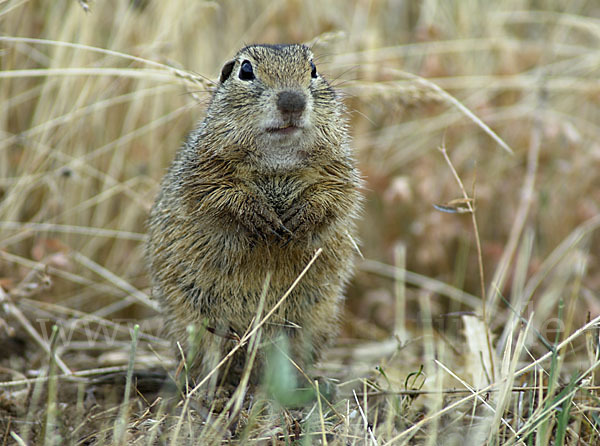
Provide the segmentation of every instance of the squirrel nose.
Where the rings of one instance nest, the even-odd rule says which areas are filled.
[[[306,100],[305,95],[299,92],[286,90],[278,93],[277,98],[277,106],[280,112],[284,115],[290,115],[288,116],[296,115],[297,118],[304,111],[306,104]]]

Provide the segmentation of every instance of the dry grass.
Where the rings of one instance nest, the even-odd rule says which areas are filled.
[[[6,0],[0,4],[0,444],[221,444],[231,437],[234,444],[444,444],[593,445],[600,442],[600,236],[600,8],[595,1],[348,1],[200,1],[45,2]],[[145,220],[161,177],[185,135],[201,117],[211,84],[224,61],[246,42],[310,42],[319,56],[317,65],[348,97],[355,151],[367,183],[358,272],[348,292],[344,328],[338,342],[319,365],[319,374],[337,380],[338,398],[332,403],[321,397],[298,410],[286,406],[282,388],[272,385],[269,395],[256,394],[250,409],[241,392],[225,400],[180,382],[172,393],[164,391],[180,358],[167,341],[155,303],[150,300],[143,251]],[[256,348],[261,318],[243,341]],[[293,367],[282,349],[281,367]]]

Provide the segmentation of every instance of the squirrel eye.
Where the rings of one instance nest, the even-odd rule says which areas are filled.
[[[311,77],[313,78],[317,78],[317,70],[315,65],[311,60],[310,64],[311,70]]]
[[[239,78],[242,80],[247,80],[247,81],[255,79],[255,77],[251,63],[247,60],[244,60],[241,65],[240,71],[239,74]]]

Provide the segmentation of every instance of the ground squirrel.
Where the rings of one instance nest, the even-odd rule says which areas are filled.
[[[337,331],[337,321],[345,286],[351,274],[355,247],[355,219],[360,206],[360,178],[350,151],[345,111],[339,95],[317,71],[311,50],[305,45],[287,45],[252,45],[241,49],[233,59],[224,65],[204,119],[183,144],[162,183],[162,187],[150,215],[148,254],[154,295],[165,310],[173,340],[188,348],[186,327],[191,324],[205,328],[197,346],[198,358],[192,368],[197,379],[209,371],[235,344],[235,336],[246,332],[256,314],[267,274],[270,278],[263,315],[274,306],[320,248],[324,251],[263,329],[263,342],[283,332],[288,336],[292,359],[301,365],[309,365]],[[239,350],[227,368],[228,382],[238,382],[246,359],[244,350]],[[260,352],[252,374],[254,382],[259,378],[264,358]]]

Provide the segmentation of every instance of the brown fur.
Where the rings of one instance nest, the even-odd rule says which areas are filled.
[[[150,236],[148,251],[154,295],[165,309],[173,339],[187,346],[186,327],[192,323],[218,333],[205,332],[199,344],[199,359],[192,369],[196,378],[208,372],[235,343],[222,334],[246,332],[256,312],[267,274],[272,273],[265,303],[265,312],[272,308],[302,271],[319,247],[323,253],[283,304],[264,327],[263,340],[271,339],[282,331],[289,335],[292,358],[307,366],[335,334],[343,290],[351,274],[354,254],[355,220],[360,205],[359,176],[350,153],[344,108],[337,93],[320,75],[314,76],[311,51],[304,45],[254,45],[242,49],[223,69],[220,82],[214,93],[205,118],[181,148],[164,180],[149,220]],[[237,382],[246,354],[240,351],[229,370],[229,382]],[[239,78],[243,61],[251,63],[254,80]],[[259,359],[253,378],[258,379],[263,359]],[[290,134],[282,129],[291,124],[299,127]],[[278,103],[281,91],[293,92]]]

